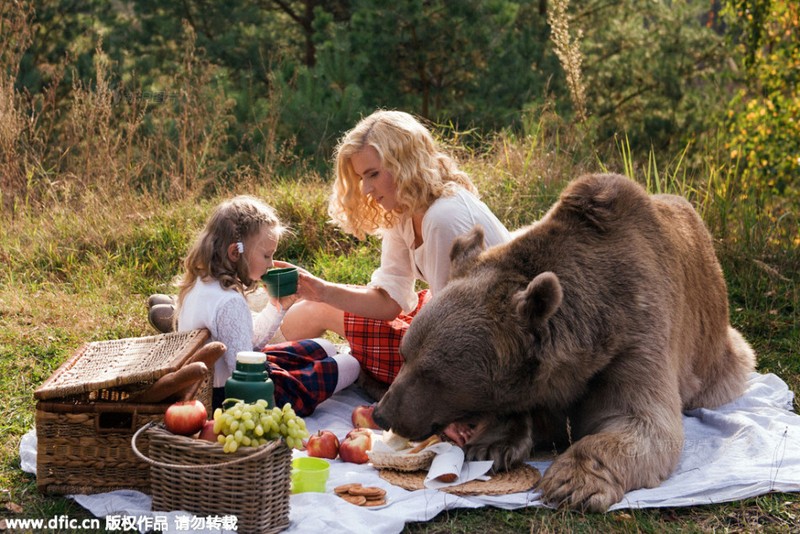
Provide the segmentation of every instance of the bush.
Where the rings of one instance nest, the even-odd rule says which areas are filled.
[[[798,86],[800,79],[800,6],[791,0],[774,0],[768,3],[739,0],[730,0],[729,15],[750,25],[740,29],[738,49],[744,63],[745,87],[740,89],[730,105],[727,126],[730,137],[727,144],[732,159],[738,162],[746,183],[755,188],[800,201],[800,97]],[[761,17],[755,16],[763,11]]]

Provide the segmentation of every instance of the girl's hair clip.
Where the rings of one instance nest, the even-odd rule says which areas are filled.
[[[238,252],[241,254],[245,253],[244,252],[244,246],[243,242],[239,241],[236,244]]]

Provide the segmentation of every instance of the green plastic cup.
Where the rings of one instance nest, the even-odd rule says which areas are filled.
[[[261,278],[265,285],[270,296],[277,298],[288,296],[297,292],[298,272],[296,267],[287,267],[285,268],[277,268],[271,269],[264,274]]]
[[[299,457],[292,460],[291,481],[291,489],[292,493],[314,492],[325,492],[326,488],[326,484],[329,474],[330,464],[324,459],[313,457]]]

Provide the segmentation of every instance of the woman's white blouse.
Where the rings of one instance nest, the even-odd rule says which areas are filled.
[[[484,203],[464,188],[457,187],[452,194],[440,197],[427,209],[422,222],[423,245],[415,249],[413,225],[410,217],[405,217],[393,227],[382,232],[381,266],[373,273],[369,286],[384,289],[401,307],[405,314],[415,309],[418,303],[415,285],[417,279],[425,281],[434,295],[446,285],[450,272],[450,249],[455,238],[468,232],[476,225],[482,225],[485,235],[485,245],[489,247],[510,241],[510,233]]]

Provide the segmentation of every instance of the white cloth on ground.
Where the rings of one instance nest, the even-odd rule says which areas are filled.
[[[631,491],[611,509],[689,506],[733,501],[771,492],[800,492],[800,417],[792,411],[793,394],[777,375],[752,373],[748,381],[746,393],[737,400],[715,409],[697,409],[684,414],[685,443],[679,464],[673,474],[658,487]],[[462,497],[431,489],[408,491],[392,485],[380,478],[378,472],[368,464],[358,465],[335,460],[331,462],[330,477],[327,486],[329,490],[340,484],[356,481],[366,485],[377,485],[387,490],[388,506],[377,509],[362,508],[351,505],[329,492],[291,495],[289,534],[355,532],[400,533],[406,523],[429,520],[446,509],[492,506],[508,510],[531,506],[543,506],[535,491],[507,495]],[[309,430],[330,429],[341,438],[351,429],[350,415],[354,407],[367,401],[356,386],[344,390],[322,403],[306,420]],[[73,499],[99,517],[123,511],[135,516],[150,514],[150,498],[140,492],[126,491],[94,495],[75,495]],[[31,432],[22,439],[20,450],[23,470],[30,472],[35,465],[35,433]],[[530,462],[544,473],[550,462]],[[169,521],[170,531],[176,531],[173,521]],[[296,457],[306,454],[295,450]]]

